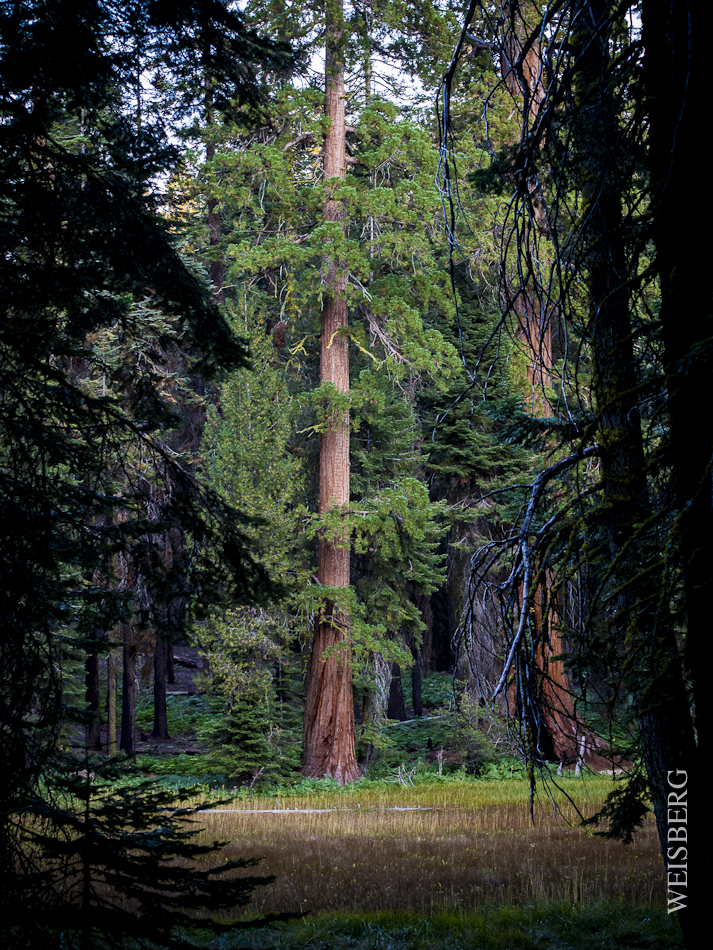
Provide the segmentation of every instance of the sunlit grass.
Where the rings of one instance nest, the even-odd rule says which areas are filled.
[[[242,917],[253,920],[267,913],[302,912],[302,919],[201,938],[206,950],[337,950],[555,950],[596,950],[609,946],[621,950],[680,950],[682,943],[677,922],[665,912],[664,874],[653,820],[649,820],[630,846],[606,841],[579,827],[579,814],[592,815],[613,785],[611,777],[561,778],[553,799],[540,787],[532,821],[529,811],[529,787],[524,780],[488,782],[453,777],[440,781],[422,776],[414,788],[388,782],[362,782],[338,791],[331,782],[307,782],[260,797],[245,792],[229,801],[215,796],[209,810],[196,815],[204,841],[228,840],[221,853],[203,858],[211,867],[235,858],[262,858],[259,865],[243,873],[276,876],[270,885],[257,887]],[[210,790],[195,788],[180,804],[198,804]]]

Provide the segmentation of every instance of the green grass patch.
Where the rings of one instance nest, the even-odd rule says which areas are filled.
[[[302,779],[294,784],[251,791],[245,788],[238,791],[236,797],[239,802],[289,803],[289,808],[319,808],[338,809],[357,801],[364,807],[422,806],[435,807],[453,806],[474,808],[491,804],[528,804],[530,795],[529,782],[520,775],[510,778],[473,777],[461,771],[440,777],[431,771],[421,770],[413,775],[413,785],[404,785],[394,779],[364,779],[342,787],[333,779]],[[578,777],[571,775],[557,777],[557,787],[551,782],[537,781],[537,800],[546,807],[555,802],[566,806],[569,798],[592,812],[591,806],[602,804],[613,785],[611,776],[584,774]]]
[[[472,913],[444,911],[428,916],[403,913],[343,914],[322,914],[302,920],[253,931],[234,932],[210,945],[215,950],[231,947],[247,950],[332,950],[337,947],[346,950],[554,950],[602,950],[609,947],[618,950],[678,950],[683,947],[679,926],[674,917],[645,905],[604,901],[588,906],[560,902],[518,906],[487,907]]]

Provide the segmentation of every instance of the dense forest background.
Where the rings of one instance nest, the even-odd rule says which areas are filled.
[[[3,318],[0,330],[0,530],[3,548],[0,739],[4,771],[0,865],[9,934],[27,933],[27,908],[40,899],[89,942],[104,905],[90,888],[92,866],[114,867],[112,883],[142,902],[155,940],[169,940],[182,894],[186,909],[243,904],[256,881],[172,876],[159,889],[143,888],[140,827],[174,805],[165,787],[141,781],[104,794],[152,745],[151,771],[170,752],[168,693],[177,654],[197,667],[202,775],[237,789],[328,777],[342,784],[409,766],[478,772],[518,762],[528,771],[625,767],[627,776],[603,809],[609,834],[628,839],[652,803],[666,856],[668,775],[688,774],[691,821],[701,821],[707,714],[711,429],[704,412],[710,357],[710,294],[689,181],[703,68],[688,4],[583,2],[426,3],[248,3],[239,13],[218,0],[47,3],[29,0],[1,5],[1,188]],[[696,946],[709,855],[690,844],[688,906],[681,914],[687,946]],[[448,713],[451,731],[393,756],[390,724],[423,717]],[[161,859],[205,854],[168,819],[152,847]],[[123,830],[121,810],[133,809],[133,831]]]

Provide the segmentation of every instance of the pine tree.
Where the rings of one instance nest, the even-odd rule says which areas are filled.
[[[237,609],[214,616],[196,631],[196,639],[209,663],[207,685],[213,695],[212,706],[214,714],[204,732],[212,747],[208,759],[216,773],[225,775],[230,782],[253,785],[281,779],[292,774],[299,768],[301,725],[303,711],[302,666],[299,653],[294,652],[295,632],[290,625],[293,619],[287,611]]]
[[[215,769],[234,781],[277,778],[294,770],[298,764],[298,723],[303,711],[300,652],[295,650],[307,573],[298,511],[304,489],[301,461],[289,452],[297,404],[289,392],[285,371],[275,360],[274,343],[261,326],[246,318],[240,326],[251,347],[252,367],[227,376],[219,388],[218,403],[209,409],[202,447],[203,467],[215,488],[255,521],[246,528],[256,558],[283,588],[283,602],[264,608],[235,608],[216,611],[194,628],[194,637],[208,662],[207,686],[215,698],[215,718],[205,734],[214,748],[209,757]]]
[[[192,799],[197,789],[171,789],[133,775],[121,759],[55,754],[48,774],[54,795],[51,810],[45,798],[28,799],[19,838],[23,849],[34,856],[33,869],[23,877],[23,900],[8,907],[3,916],[4,947],[60,946],[88,950],[92,947],[123,946],[128,936],[141,945],[189,948],[242,925],[236,920],[256,887],[271,883],[272,876],[231,876],[231,872],[256,865],[256,859],[220,861],[219,847],[225,842],[198,843],[197,815],[208,805],[178,806],[175,799]]]
[[[305,713],[303,748],[303,772],[308,777],[334,777],[341,785],[361,777],[355,757],[355,729],[351,674],[350,620],[342,595],[350,585],[349,529],[339,525],[339,511],[350,503],[349,416],[349,356],[346,258],[341,237],[346,229],[345,208],[334,193],[346,175],[345,51],[346,37],[342,0],[329,0],[325,22],[325,116],[327,123],[323,149],[326,192],[322,215],[330,240],[323,264],[325,291],[322,306],[320,353],[320,388],[330,393],[329,416],[320,435],[319,514],[327,521],[318,538],[318,584],[327,590],[316,623]],[[338,655],[324,656],[326,651],[343,644]]]
[[[352,448],[354,531],[354,565],[352,579],[360,608],[357,665],[365,706],[361,735],[362,744],[367,743],[367,758],[380,740],[381,728],[386,717],[388,693],[401,690],[401,671],[416,663],[425,628],[416,600],[441,586],[445,578],[438,546],[444,531],[443,519],[445,503],[433,504],[421,478],[426,460],[421,449],[421,434],[411,396],[397,389],[386,372],[365,368],[360,373],[360,385],[372,394],[355,414]]]
[[[357,15],[344,25],[344,81],[359,85],[359,96],[351,98],[343,165],[349,172],[344,180],[323,181],[324,91],[306,82],[301,87],[280,76],[275,85],[271,120],[250,136],[227,124],[211,133],[215,148],[209,163],[202,167],[196,155],[196,194],[203,203],[215,199],[219,203],[228,282],[243,288],[253,308],[259,308],[277,346],[276,357],[294,370],[292,385],[310,388],[317,382],[315,347],[309,345],[321,333],[325,360],[339,351],[351,362],[347,392],[346,361],[337,388],[332,380],[317,386],[311,397],[312,417],[305,414],[301,444],[305,457],[312,459],[316,433],[324,446],[334,439],[348,410],[355,421],[362,404],[374,396],[373,387],[385,392],[385,379],[411,396],[422,387],[444,385],[457,371],[457,353],[421,316],[422,312],[450,310],[446,276],[438,269],[434,249],[441,237],[440,205],[432,180],[437,160],[429,133],[375,91],[373,78],[364,79],[371,41],[386,42],[387,31]],[[314,610],[325,611],[332,591],[339,591],[340,609],[351,611],[350,637],[356,650],[360,630],[368,630],[356,616],[358,596],[350,587],[352,571],[338,587],[313,585]],[[348,505],[362,507],[357,493],[348,490],[339,509],[322,511],[315,530],[334,539],[352,531],[361,516],[348,516]],[[297,35],[305,46],[313,41],[323,11],[289,9],[274,20],[281,35]],[[327,289],[332,278],[342,282],[334,298],[343,328],[322,331],[321,319],[331,306]],[[324,650],[316,649],[314,689],[323,669],[338,670],[338,660],[329,656],[327,667],[320,667]],[[274,13],[269,5],[251,5],[250,11],[263,25]],[[371,360],[377,374],[362,373],[363,360]],[[338,440],[347,451],[350,432],[345,428]],[[203,239],[194,228],[192,240],[198,250]],[[347,549],[335,547],[339,559],[346,560]],[[344,702],[349,705],[351,692],[343,685]],[[328,217],[336,207],[339,221],[324,220]]]

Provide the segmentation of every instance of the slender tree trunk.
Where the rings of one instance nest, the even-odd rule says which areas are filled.
[[[99,632],[95,630],[92,636],[93,643],[91,651],[87,655],[85,663],[86,681],[86,699],[88,710],[92,719],[86,728],[86,744],[88,750],[101,750],[100,698],[99,679],[99,667],[98,644]]]
[[[132,629],[127,623],[124,630],[122,685],[122,711],[121,726],[120,749],[130,756],[136,755],[135,717],[135,685],[136,648],[133,642]]]
[[[349,640],[349,617],[332,601],[326,601],[315,630],[304,725],[303,774],[314,777],[331,776],[342,784],[361,778],[355,755],[355,728]],[[324,179],[344,179],[346,170],[346,148],[343,10],[341,0],[330,0],[327,7],[326,40],[325,111],[330,124],[324,143]],[[347,394],[349,390],[349,368],[348,341],[343,332],[348,322],[346,296],[346,263],[334,250],[328,258],[322,318],[320,381],[334,385],[338,393]],[[323,515],[334,508],[348,505],[350,500],[349,410],[336,410],[333,415],[329,429],[321,434],[319,511]],[[331,534],[323,532],[319,540],[318,561],[319,584],[332,588],[347,588],[350,584],[350,540],[346,531],[337,530]],[[343,223],[344,215],[339,201],[329,194],[323,209],[324,222]],[[324,650],[338,645],[339,654],[324,658]]]
[[[107,721],[107,755],[112,756],[117,753],[117,690],[118,668],[118,659],[116,647],[112,645],[109,651],[107,662],[107,692],[106,699]]]
[[[208,213],[209,244],[211,251],[209,266],[211,283],[214,289],[215,300],[218,304],[225,305],[224,274],[224,264],[220,248],[222,237],[219,203],[217,198],[210,196],[207,203]],[[206,158],[209,163],[215,157],[215,147],[210,141],[206,146]]]
[[[411,673],[412,681],[412,688],[413,708],[415,716],[422,716],[423,712],[422,691],[422,682],[421,649],[412,647],[413,664]]]
[[[224,305],[226,301],[224,288],[225,272],[223,257],[220,251],[222,235],[219,200],[211,195],[208,199],[207,205],[208,215],[208,231],[209,245],[211,252],[209,260],[210,281],[213,287],[216,303]],[[210,165],[215,156],[215,146],[210,137],[214,126],[213,96],[209,81],[206,80],[204,101],[206,129],[208,138],[206,145],[206,164]]]
[[[167,656],[171,648],[162,637],[157,634],[154,650],[154,719],[152,736],[158,739],[165,740],[169,739],[167,720],[166,683]]]
[[[387,717],[394,720],[403,721],[407,719],[406,712],[400,666],[396,663],[392,663],[392,670],[387,711]]]
[[[367,108],[371,106],[373,99],[373,78],[372,47],[369,24],[369,14],[365,8],[362,13],[363,23],[363,47],[364,91],[364,103]]]

